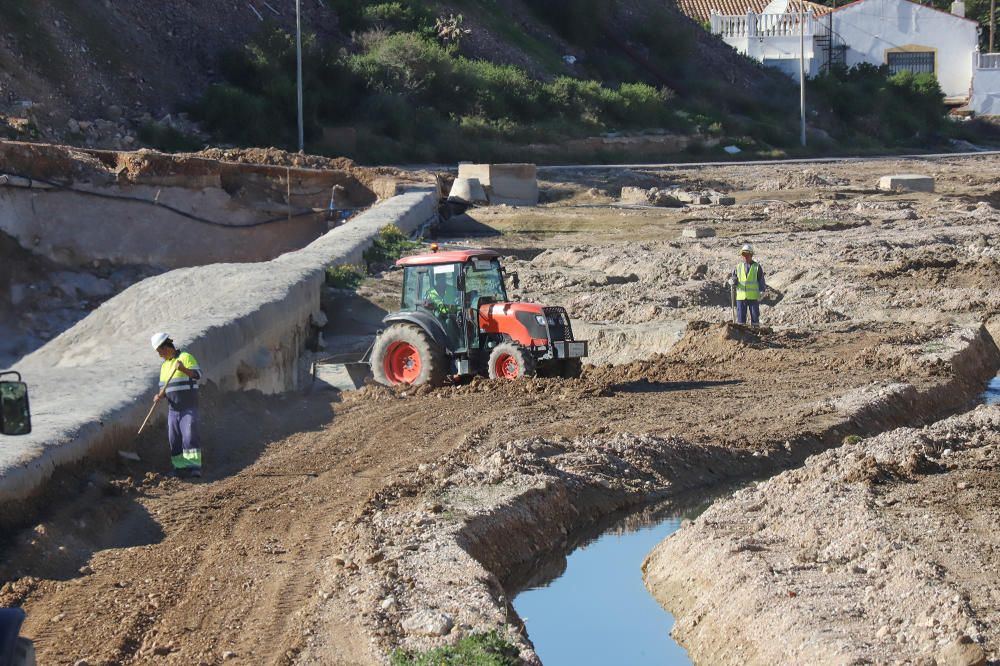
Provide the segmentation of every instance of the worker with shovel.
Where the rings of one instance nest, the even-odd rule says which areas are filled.
[[[748,310],[753,329],[759,328],[760,314],[759,301],[766,288],[764,272],[760,265],[753,258],[753,248],[751,244],[747,243],[741,247],[741,261],[730,275],[728,283],[734,295],[734,314],[737,324],[746,325]]]
[[[154,398],[154,405],[165,397],[168,402],[168,436],[174,477],[201,477],[201,455],[198,431],[198,380],[202,377],[198,361],[190,353],[177,350],[173,342],[165,332],[152,335],[151,345],[163,360],[160,372],[160,390]]]

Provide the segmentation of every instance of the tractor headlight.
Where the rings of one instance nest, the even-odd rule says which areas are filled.
[[[538,324],[542,326],[546,326],[546,318],[542,315],[535,315],[535,319]]]

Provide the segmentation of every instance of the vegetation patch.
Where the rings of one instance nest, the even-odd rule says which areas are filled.
[[[330,287],[353,290],[358,288],[364,280],[367,274],[366,268],[345,264],[340,265],[331,266],[326,269],[326,284]]]
[[[390,657],[390,665],[395,666],[517,666],[520,662],[518,649],[495,632],[473,633],[461,639],[456,645],[437,648],[429,651],[416,653],[397,649]]]
[[[363,257],[366,264],[366,268],[369,273],[376,267],[392,264],[407,252],[420,248],[422,244],[418,241],[412,241],[395,225],[386,225],[379,232],[372,245],[364,252]]]

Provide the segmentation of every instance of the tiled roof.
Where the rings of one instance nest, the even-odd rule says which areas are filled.
[[[700,23],[708,22],[713,11],[718,14],[727,15],[744,15],[749,11],[760,14],[771,0],[677,0],[679,9],[687,16]],[[794,12],[810,10],[817,16],[822,16],[831,12],[832,8],[805,0],[789,0],[790,10]]]

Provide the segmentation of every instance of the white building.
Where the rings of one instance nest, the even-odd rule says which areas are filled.
[[[814,76],[834,65],[853,66],[862,63],[888,65],[891,71],[931,72],[936,76],[947,99],[955,103],[964,103],[972,97],[974,71],[978,71],[978,23],[964,17],[964,2],[954,2],[952,14],[906,0],[860,0],[832,10],[797,0],[789,7],[789,0],[775,0],[758,12],[751,10],[741,14],[712,13],[709,18],[711,31],[739,51],[768,65],[777,67],[798,78],[800,30],[805,32],[804,60],[807,76]],[[984,90],[1000,90],[983,79],[978,87]],[[1000,99],[992,104],[1000,108]]]

